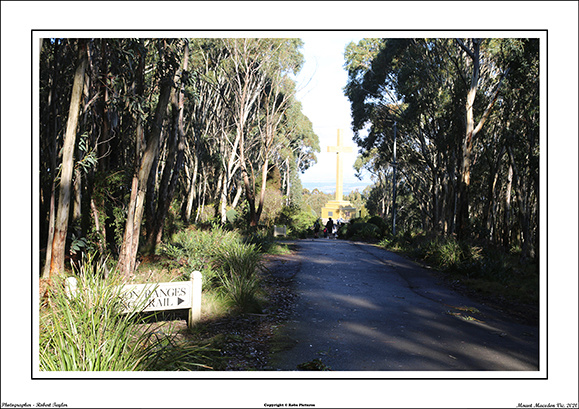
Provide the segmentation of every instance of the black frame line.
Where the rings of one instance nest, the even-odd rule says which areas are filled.
[[[293,380],[297,381],[310,380],[336,381],[353,380],[382,380],[386,381],[395,380],[411,381],[430,380],[434,381],[443,380],[479,380],[483,381],[510,380],[517,380],[540,381],[549,379],[548,339],[549,341],[548,320],[548,222],[548,115],[549,111],[548,106],[548,48],[549,42],[548,29],[31,29],[31,159],[34,159],[34,131],[35,127],[33,114],[34,110],[34,93],[39,91],[33,88],[34,82],[34,53],[32,45],[34,38],[34,34],[47,31],[58,32],[117,32],[121,33],[158,32],[166,33],[177,32],[205,33],[218,32],[294,32],[298,33],[325,32],[335,33],[340,32],[386,33],[395,32],[490,32],[502,33],[515,32],[545,32],[545,75],[538,74],[545,80],[545,123],[542,127],[545,131],[545,172],[546,180],[544,194],[546,195],[545,202],[545,255],[539,254],[539,260],[544,256],[546,261],[545,276],[545,316],[541,317],[541,308],[539,304],[539,367],[537,371],[541,371],[541,346],[540,325],[541,319],[545,319],[545,329],[546,333],[545,344],[545,376],[537,378],[515,377],[499,377],[495,378],[485,377],[462,378],[450,377],[435,378],[431,377],[310,377],[191,377],[114,377],[48,377],[34,376],[32,345],[34,341],[34,286],[35,272],[33,251],[34,247],[34,233],[37,228],[32,222],[31,231],[31,357],[30,379],[51,381],[94,380],[164,381],[175,380],[216,380],[265,381],[263,380],[280,381]],[[31,160],[31,221],[34,221],[34,194],[35,190],[34,181],[34,164]],[[539,230],[541,225],[540,196],[541,190],[539,187]],[[276,371],[264,371],[264,373],[280,373]],[[542,236],[539,232],[539,244]]]

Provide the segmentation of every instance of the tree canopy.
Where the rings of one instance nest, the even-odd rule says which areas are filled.
[[[135,269],[138,249],[154,251],[164,237],[167,218],[179,218],[185,225],[209,217],[219,223],[226,223],[228,210],[237,208],[250,225],[257,226],[263,213],[267,175],[275,169],[281,174],[281,185],[277,188],[288,203],[300,200],[301,190],[298,174],[314,164],[320,143],[295,96],[296,86],[292,78],[303,67],[302,40],[256,38],[128,39],[43,39],[40,53],[40,215],[41,247],[46,249],[45,277],[63,268],[64,258],[93,245],[102,255],[111,254],[118,258],[121,271],[128,275]]]
[[[399,220],[405,230],[418,229],[467,238],[477,238],[507,248],[521,245],[523,257],[536,257],[538,245],[539,131],[539,41],[535,39],[441,39],[418,38],[414,39],[366,39],[348,45],[345,52],[345,67],[348,72],[348,82],[343,91],[350,101],[355,140],[363,151],[356,166],[369,170],[376,182],[367,204],[385,217],[391,216],[392,189],[393,127],[397,125],[398,206],[402,211]]]

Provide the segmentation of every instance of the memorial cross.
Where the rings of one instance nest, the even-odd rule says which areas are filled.
[[[352,147],[347,147],[343,145],[343,139],[342,130],[338,128],[337,139],[337,146],[328,146],[327,149],[328,152],[336,152],[337,154],[336,192],[335,197],[335,201],[343,201],[343,178],[342,157],[342,153],[352,153]]]

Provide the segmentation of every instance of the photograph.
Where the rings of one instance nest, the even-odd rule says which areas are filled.
[[[383,408],[491,407],[578,408],[577,123],[577,2],[346,2],[234,2],[117,2],[72,2],[15,2],[2,2],[2,255],[2,408],[378,407]],[[14,172],[23,165],[24,183]]]

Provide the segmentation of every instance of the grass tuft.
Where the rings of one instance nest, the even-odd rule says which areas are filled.
[[[41,307],[40,316],[39,362],[41,371],[108,371],[189,370],[206,368],[204,355],[208,350],[203,347],[177,342],[173,335],[152,336],[145,328],[143,315],[137,307],[134,312],[122,314],[123,307],[120,297],[120,277],[114,270],[104,278],[103,266],[92,256],[85,256],[82,261],[80,268],[74,271],[78,283],[77,290],[72,294],[66,291],[64,276],[55,279],[49,295],[49,302]]]

